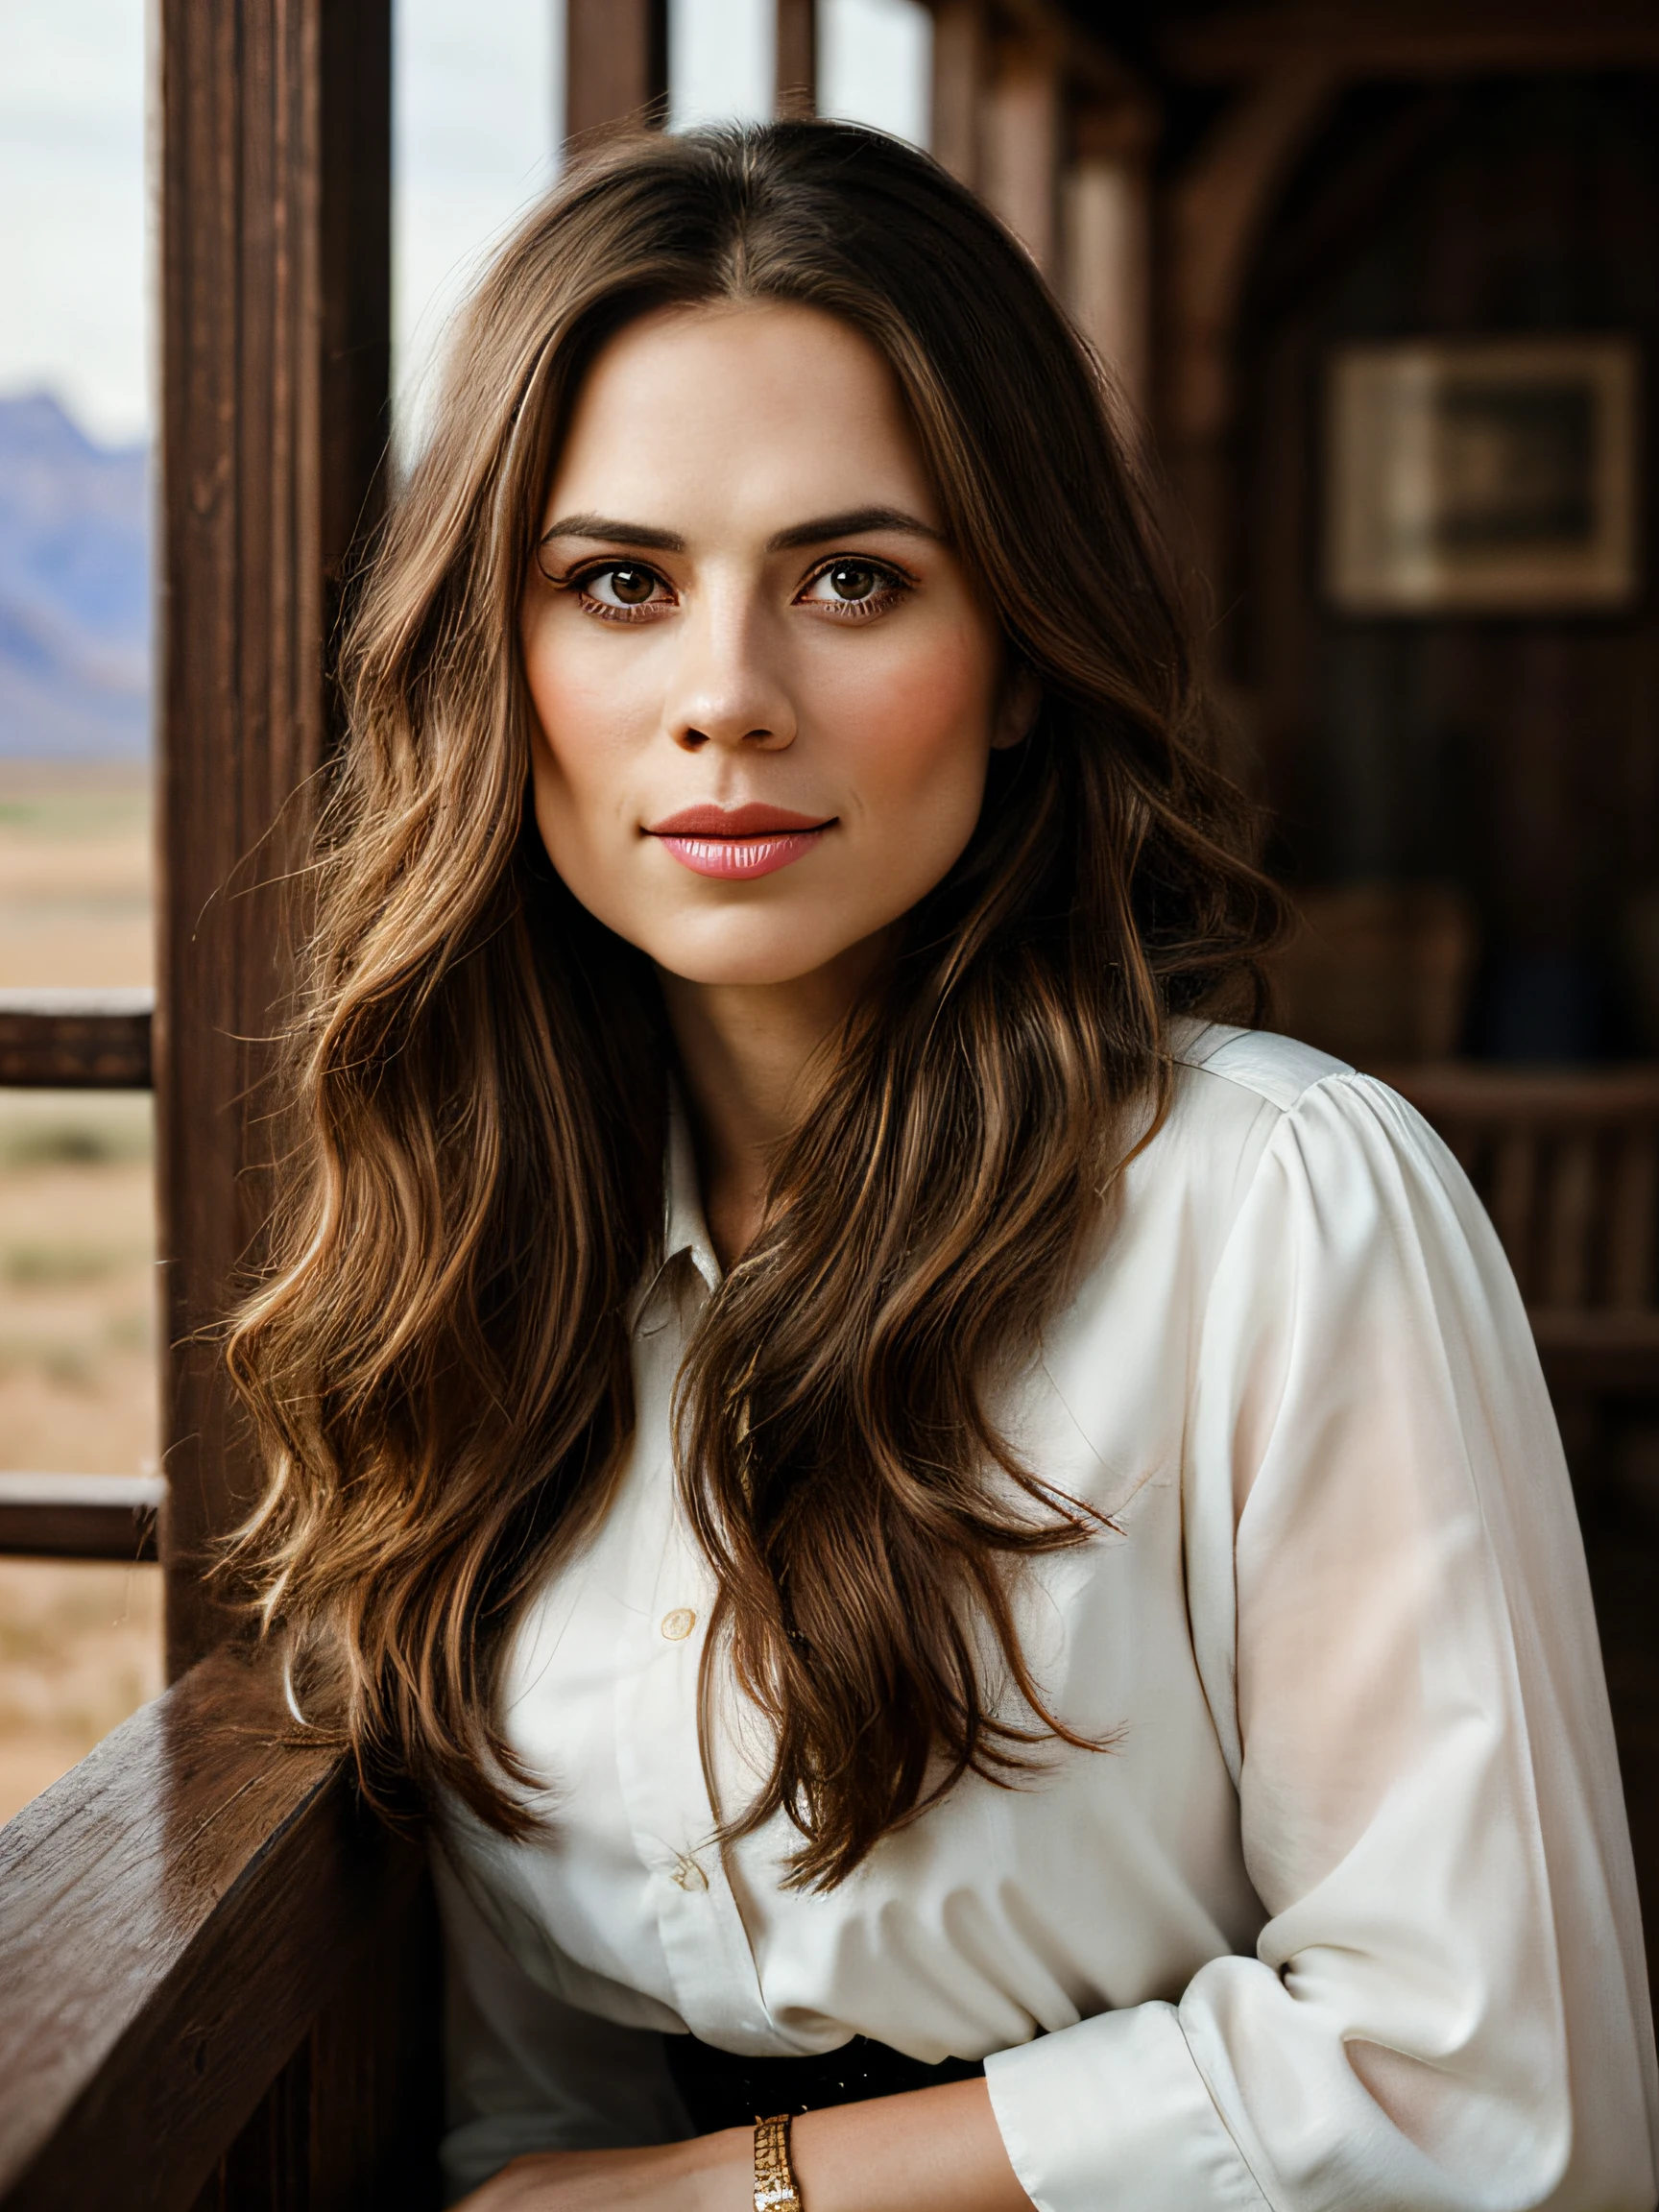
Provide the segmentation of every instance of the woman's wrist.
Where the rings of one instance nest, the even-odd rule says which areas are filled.
[[[752,2212],[754,2198],[753,2128],[734,2128],[696,2137],[674,2147],[678,2169],[687,2184],[686,2197],[701,2212]]]
[[[791,2132],[792,2159],[804,2212],[1032,2212],[1032,2207],[1010,2164],[983,2080],[972,2080],[808,2113],[795,2123]]]

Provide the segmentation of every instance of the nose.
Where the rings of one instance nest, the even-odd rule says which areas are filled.
[[[709,747],[738,751],[781,751],[793,742],[799,726],[789,689],[779,667],[767,621],[745,590],[733,585],[731,589],[708,589],[678,625],[681,646],[664,712],[668,731],[678,746],[694,753]]]

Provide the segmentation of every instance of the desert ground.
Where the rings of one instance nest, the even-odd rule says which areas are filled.
[[[137,1095],[0,1092],[0,1467],[123,1474],[154,1465],[156,1445],[150,1100]],[[150,812],[146,776],[122,768],[64,770],[0,761],[0,986],[148,983],[152,974]],[[161,1687],[160,1590],[156,1568],[0,1559],[0,1818],[9,1817]]]

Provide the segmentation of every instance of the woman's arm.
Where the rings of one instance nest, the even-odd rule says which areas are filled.
[[[1032,2212],[1009,2163],[983,2080],[970,2080],[807,2114],[791,2127],[791,2152],[805,2212]],[[741,2128],[651,2150],[555,2153],[519,2159],[466,2201],[460,2212],[750,2212],[753,2204],[753,2130]]]
[[[1523,1308],[1493,1233],[1455,1161],[1402,1102],[1362,1078],[1332,1074],[1303,1089],[1263,1151],[1212,1285],[1182,1465],[1188,1616],[1214,1722],[1237,1780],[1244,1865],[1267,1915],[1252,1956],[1221,1952],[1197,1967],[1176,2000],[1108,2008],[987,2058],[988,2089],[1016,2174],[1045,2212],[1310,2212],[1652,2211],[1659,2099],[1627,1833],[1574,1504]]]

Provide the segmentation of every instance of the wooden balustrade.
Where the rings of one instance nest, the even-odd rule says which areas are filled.
[[[222,1652],[204,1661],[156,1703],[142,1710],[0,1832],[0,2204],[9,2212],[423,2212],[438,2201],[439,1994],[435,1925],[422,1850],[359,1811],[340,1753],[308,1738],[289,1718],[276,1668]]]

